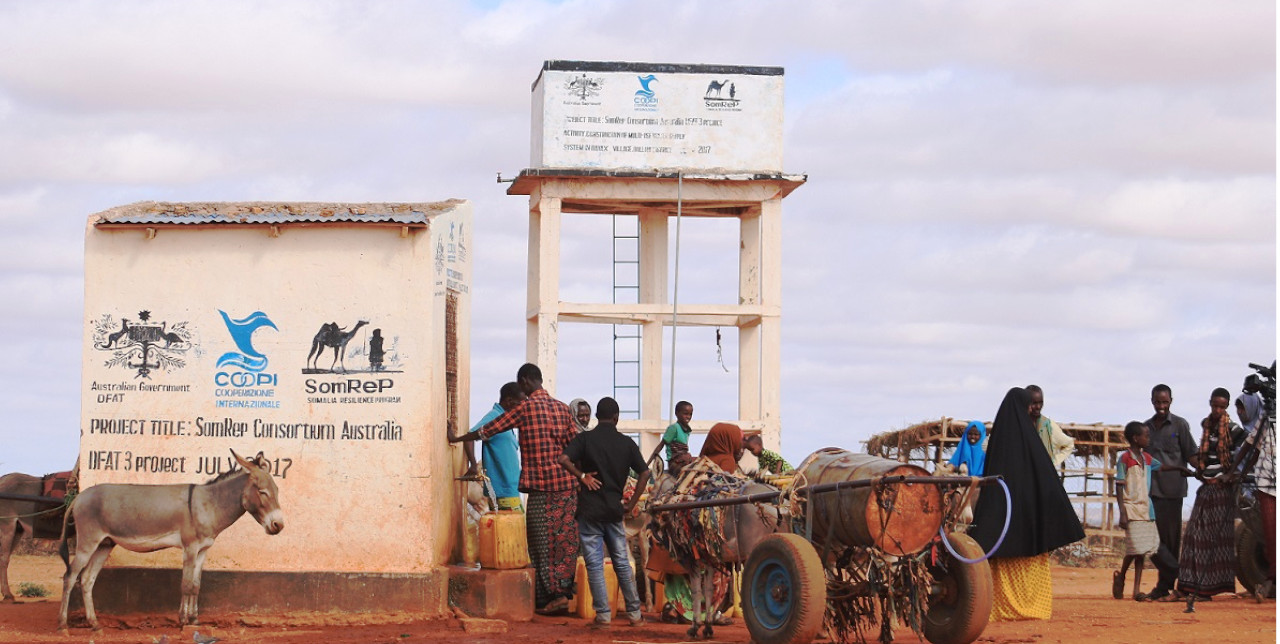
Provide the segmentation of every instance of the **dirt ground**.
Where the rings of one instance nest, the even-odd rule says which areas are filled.
[[[505,623],[506,633],[468,633],[457,619],[425,620],[410,614],[351,615],[314,613],[264,616],[260,615],[201,614],[202,626],[181,630],[176,627],[177,589],[172,614],[115,616],[99,614],[105,630],[95,634],[73,613],[71,634],[64,636],[55,632],[63,566],[58,557],[19,555],[10,563],[10,580],[15,589],[22,581],[41,584],[52,593],[39,599],[22,598],[17,605],[0,604],[0,642],[75,642],[152,644],[163,640],[175,644],[193,642],[193,631],[215,636],[227,644],[246,642],[273,644],[464,642],[574,644],[613,642],[628,644],[665,644],[686,641],[685,626],[651,623],[633,628],[620,624],[605,632],[587,631],[584,619],[535,617],[531,623]],[[1110,569],[1054,567],[1054,612],[1052,620],[996,623],[989,625],[979,641],[997,644],[1095,643],[1119,644],[1145,642],[1204,644],[1209,642],[1276,643],[1276,603],[1226,596],[1198,605],[1196,614],[1184,614],[1182,604],[1143,603],[1110,599]],[[738,619],[733,626],[716,628],[715,642],[749,642],[747,631]],[[919,641],[908,629],[898,630],[898,642]]]

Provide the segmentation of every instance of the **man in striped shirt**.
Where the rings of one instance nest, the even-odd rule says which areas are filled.
[[[519,427],[519,444],[522,462],[518,490],[528,494],[526,521],[530,557],[536,571],[535,602],[539,614],[557,614],[567,612],[569,600],[573,595],[578,543],[575,515],[579,482],[558,463],[558,457],[577,432],[568,406],[550,396],[542,386],[543,378],[538,366],[526,363],[518,371],[516,381],[528,398],[475,431],[449,438],[450,443],[483,439]]]

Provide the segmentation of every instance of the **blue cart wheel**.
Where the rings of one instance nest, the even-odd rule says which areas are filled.
[[[820,559],[811,544],[797,534],[775,534],[765,538],[751,552],[743,570],[743,616],[753,641],[759,644],[807,644],[816,636],[821,627],[826,604],[826,587],[824,571]]]

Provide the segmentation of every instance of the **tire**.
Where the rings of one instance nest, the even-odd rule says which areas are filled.
[[[931,568],[935,583],[941,590],[930,598],[930,604],[924,623],[923,631],[926,639],[933,644],[970,644],[981,635],[989,620],[993,598],[993,585],[989,563],[985,560],[976,564],[964,564],[948,554],[939,566]],[[957,554],[967,559],[981,558],[985,553],[977,542],[966,534],[955,532],[947,536]]]
[[[1254,592],[1259,585],[1264,585],[1270,580],[1269,569],[1265,553],[1265,545],[1255,532],[1251,530],[1242,522],[1237,522],[1235,526],[1235,543],[1238,566],[1237,571],[1237,577],[1246,592]]]
[[[825,573],[821,560],[811,544],[801,536],[792,534],[774,534],[763,539],[752,551],[744,567],[741,603],[744,621],[755,644],[808,644],[820,631],[826,606],[826,586]]]

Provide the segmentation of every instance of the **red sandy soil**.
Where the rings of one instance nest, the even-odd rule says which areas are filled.
[[[63,566],[58,557],[15,555],[9,569],[11,586],[33,581],[51,591],[51,596],[39,599],[21,598],[18,605],[0,604],[0,642],[76,642],[153,644],[166,635],[172,644],[192,643],[194,630],[221,638],[225,644],[248,642],[271,644],[466,642],[487,642],[498,644],[674,643],[687,641],[685,626],[653,623],[633,628],[620,623],[607,632],[588,631],[584,619],[535,617],[531,623],[506,623],[506,632],[485,634],[464,631],[457,619],[426,620],[412,614],[356,614],[314,613],[267,615],[201,615],[201,626],[180,630],[176,625],[178,600],[176,587],[172,614],[119,616],[99,614],[105,630],[95,633],[89,630],[81,615],[73,614],[70,635],[56,633]],[[1276,603],[1221,595],[1211,602],[1198,604],[1196,614],[1185,614],[1179,603],[1141,603],[1110,598],[1111,569],[1053,568],[1055,601],[1052,620],[991,623],[978,642],[1001,644],[1096,643],[1117,644],[1149,642],[1190,644],[1276,642]],[[738,619],[733,626],[716,628],[714,642],[750,642],[747,630]],[[897,642],[918,642],[908,628],[897,631]],[[1155,583],[1153,570],[1146,573],[1147,584]]]

